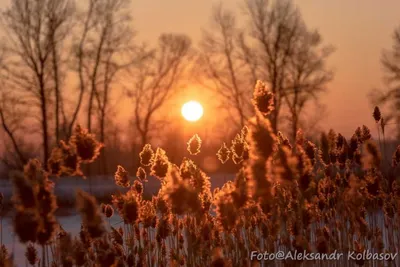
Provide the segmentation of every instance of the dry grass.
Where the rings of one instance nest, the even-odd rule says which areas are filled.
[[[383,163],[380,152],[367,127],[358,128],[350,140],[332,131],[327,135],[322,135],[319,147],[304,138],[300,130],[293,144],[281,133],[276,134],[271,131],[268,115],[273,109],[272,97],[263,84],[258,82],[254,100],[256,114],[236,137],[230,147],[223,144],[217,155],[222,163],[232,160],[241,167],[234,181],[230,181],[220,188],[212,191],[210,178],[191,160],[186,158],[178,166],[171,162],[164,150],[146,145],[140,155],[142,165],[136,173],[137,178],[132,182],[127,171],[119,165],[115,175],[115,181],[119,186],[130,188],[126,193],[113,195],[110,202],[99,205],[94,197],[83,191],[77,192],[77,207],[82,216],[81,234],[76,238],[65,232],[55,219],[56,203],[52,185],[48,179],[49,175],[68,175],[81,173],[80,165],[92,162],[98,156],[101,145],[90,134],[78,127],[72,139],[56,148],[48,164],[48,171],[36,160],[29,161],[23,173],[16,173],[13,177],[15,191],[12,199],[16,210],[14,229],[21,242],[26,243],[26,261],[33,266],[256,266],[260,266],[260,262],[250,262],[250,251],[304,251],[326,253],[370,250],[378,253],[399,251],[400,239],[400,187],[396,177],[400,160],[400,146],[393,155],[391,167],[381,172]],[[265,266],[383,266],[399,264],[399,257],[396,262],[348,261],[345,257],[338,261],[313,261],[289,260],[265,262]],[[156,176],[160,181],[161,187],[157,195],[150,200],[143,198],[143,188],[147,180],[147,174]],[[200,153],[202,140],[196,135],[188,142],[188,150],[193,154]],[[2,246],[0,257],[0,266],[8,266],[10,253]],[[123,227],[114,228],[107,219],[113,216],[121,216]],[[379,124],[380,113],[376,109],[373,116]]]

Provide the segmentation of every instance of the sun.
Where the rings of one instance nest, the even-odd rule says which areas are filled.
[[[182,106],[181,113],[184,118],[188,121],[194,122],[199,120],[203,115],[203,108],[201,104],[199,102],[195,101],[190,101],[188,102],[187,102]]]

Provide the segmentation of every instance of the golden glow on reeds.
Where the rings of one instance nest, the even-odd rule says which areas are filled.
[[[120,165],[118,165],[117,168],[117,170],[114,176],[115,180],[115,183],[119,186],[124,187],[128,187],[130,186],[129,173]]]
[[[136,177],[142,182],[147,182],[147,174],[144,168],[140,167],[139,166],[136,173]]]
[[[94,135],[90,133],[85,129],[84,129],[78,125],[75,129],[75,131],[70,140],[70,144],[75,146],[77,151],[77,153],[80,159],[83,163],[89,163],[94,161],[98,156],[103,145],[97,141]]]
[[[141,164],[145,166],[149,166],[153,163],[152,162],[154,156],[154,152],[150,144],[146,144],[143,148],[139,155]]]
[[[200,138],[197,134],[194,134],[189,140],[187,144],[187,149],[191,155],[196,155],[200,153],[201,145],[202,142]]]
[[[35,249],[36,245],[50,246],[55,249],[53,266],[255,266],[249,259],[249,251],[305,250],[310,252],[355,251],[369,250],[397,252],[400,242],[397,233],[400,227],[400,183],[397,178],[400,159],[400,145],[393,154],[391,170],[381,172],[384,160],[367,126],[358,127],[349,140],[332,130],[321,134],[319,140],[308,140],[300,130],[292,142],[281,132],[273,132],[268,117],[274,106],[274,95],[268,91],[264,83],[258,81],[253,99],[255,114],[234,138],[228,148],[224,142],[215,156],[224,164],[230,159],[237,164],[239,171],[234,179],[211,191],[212,179],[198,167],[193,160],[184,157],[179,167],[169,160],[165,151],[158,147],[155,152],[148,143],[139,154],[141,164],[136,171],[136,179],[131,185],[128,172],[119,165],[114,179],[117,185],[129,188],[127,192],[112,195],[111,204],[102,204],[100,210],[94,197],[82,191],[77,192],[77,207],[82,216],[82,227],[78,237],[74,238],[61,229],[55,230],[54,211],[56,206],[48,176],[37,159],[29,161],[24,170],[13,174],[14,191],[13,200],[15,211],[14,230],[21,241],[28,244],[26,256],[28,263],[36,263],[40,258]],[[52,174],[77,173],[81,162],[97,155],[92,135],[78,128],[74,142],[61,143],[48,162]],[[160,190],[148,201],[143,183],[147,181],[147,174],[160,178]],[[199,153],[202,141],[195,135],[187,146],[192,155]],[[124,225],[118,228],[108,224],[102,219],[120,215]],[[338,262],[324,262],[317,263],[326,266],[341,264],[366,265],[364,261]],[[270,262],[274,266],[309,264],[299,261],[284,262]],[[382,114],[376,108],[373,114],[375,120],[382,122]],[[4,252],[0,260],[0,264],[9,253]],[[58,230],[57,238],[52,234]],[[79,144],[82,151],[78,153]]]
[[[167,175],[168,169],[170,164],[167,156],[165,151],[161,148],[157,148],[156,152],[155,152],[153,160],[152,159],[151,171],[150,175],[156,176],[157,178],[162,179]]]
[[[229,160],[231,152],[224,142],[219,150],[218,149],[217,156],[219,160],[220,160],[222,164],[224,164]]]

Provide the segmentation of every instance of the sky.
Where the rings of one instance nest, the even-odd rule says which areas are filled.
[[[324,129],[332,128],[346,136],[351,135],[357,126],[366,125],[374,130],[374,122],[371,115],[373,110],[368,99],[368,93],[375,88],[383,86],[382,81],[383,72],[380,63],[380,56],[383,49],[392,47],[391,37],[394,29],[400,25],[400,0],[387,0],[383,1],[369,0],[294,0],[300,10],[308,27],[318,29],[327,44],[331,44],[337,49],[327,63],[335,70],[335,79],[328,86],[329,92],[321,100],[327,104],[328,116],[322,124]],[[142,37],[149,40],[155,40],[160,32],[170,32],[185,33],[191,36],[195,42],[199,39],[202,27],[207,27],[210,17],[210,9],[220,1],[208,0],[150,0],[135,0],[133,6],[133,14],[135,21],[135,26]],[[228,8],[236,8],[240,1],[226,0],[222,3]]]
[[[371,114],[373,109],[368,100],[368,93],[375,88],[382,87],[382,69],[380,63],[380,56],[383,49],[392,47],[391,36],[395,27],[400,26],[400,0],[388,0],[382,1],[370,0],[293,0],[301,12],[308,27],[318,29],[326,43],[334,46],[336,50],[329,60],[327,64],[335,70],[335,77],[328,87],[329,92],[321,100],[327,105],[328,115],[322,124],[324,129],[332,128],[346,136],[351,135],[357,126],[366,125],[373,129],[374,123]],[[149,42],[154,42],[160,33],[169,32],[188,34],[197,43],[201,35],[201,29],[208,26],[211,8],[220,1],[212,0],[133,0],[132,11],[134,22],[140,38]],[[241,1],[233,0],[226,0],[222,2],[227,8],[236,9]],[[0,0],[0,8],[5,7],[9,0]]]

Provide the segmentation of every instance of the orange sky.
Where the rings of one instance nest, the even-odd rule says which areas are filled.
[[[330,92],[322,100],[328,104],[329,116],[324,128],[331,127],[347,136],[351,134],[358,125],[365,124],[375,130],[374,123],[371,115],[372,109],[369,105],[367,94],[372,88],[381,86],[382,73],[380,63],[380,54],[383,48],[391,48],[391,35],[395,27],[400,24],[400,0],[386,0],[382,1],[370,0],[295,0],[303,15],[304,19],[308,26],[319,30],[325,41],[335,46],[337,50],[330,58],[329,63],[335,70],[335,79],[329,86]],[[140,33],[140,37],[154,41],[160,32],[180,32],[189,34],[196,42],[200,35],[200,28],[208,25],[210,9],[219,1],[207,0],[135,0],[133,7],[136,27]],[[239,1],[227,0],[223,3],[228,7],[234,8]]]
[[[323,102],[327,104],[329,117],[323,125],[325,129],[331,127],[348,137],[358,125],[365,124],[374,130],[373,120],[371,114],[372,110],[367,99],[367,94],[372,88],[382,86],[381,80],[382,74],[380,63],[380,54],[383,48],[391,48],[391,35],[395,27],[400,24],[400,0],[394,0],[295,0],[303,15],[305,21],[309,27],[319,29],[325,41],[335,46],[337,50],[330,58],[329,63],[335,70],[335,79],[329,86],[330,92],[323,98]],[[135,22],[135,27],[139,33],[139,38],[151,42],[155,41],[158,35],[163,32],[170,32],[185,33],[191,36],[196,44],[200,36],[200,28],[208,25],[210,11],[213,5],[220,1],[212,0],[133,0],[132,11]],[[226,0],[222,2],[228,7],[235,8],[242,1]],[[9,0],[0,0],[0,7],[5,7]]]

